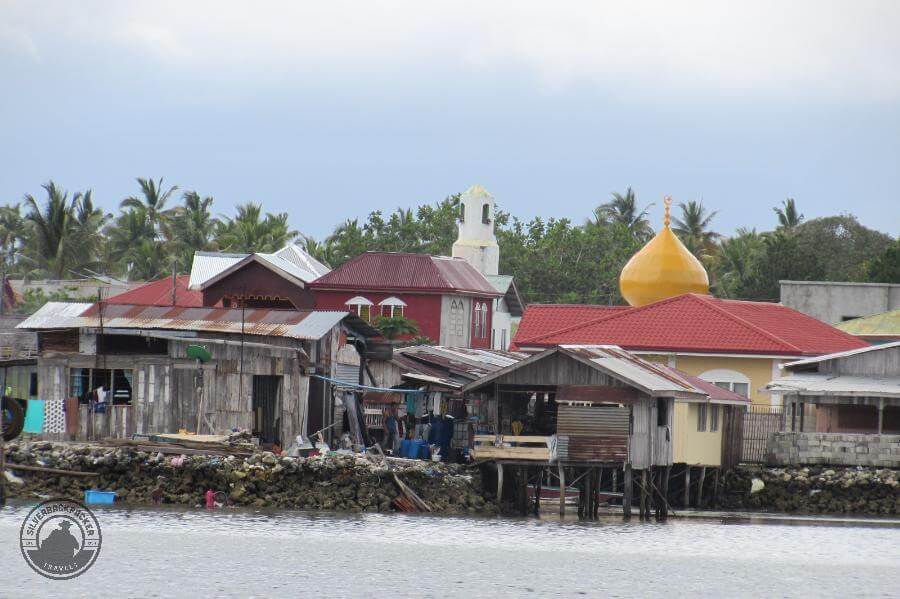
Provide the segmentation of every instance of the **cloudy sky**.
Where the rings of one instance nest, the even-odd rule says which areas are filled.
[[[503,208],[524,219],[537,215],[582,219],[612,192],[634,187],[641,203],[698,199],[719,212],[714,224],[726,233],[740,226],[772,227],[772,207],[792,195],[808,218],[851,211],[865,224],[898,236],[900,227],[900,1],[620,2],[363,1],[293,2],[53,2],[0,0],[0,203],[15,202],[51,178],[70,190],[93,188],[95,197],[110,210],[136,189],[135,176],[157,177],[216,198],[216,212],[229,213],[235,204],[253,199],[270,211],[289,211],[294,227],[320,238],[346,218],[434,201],[479,182],[491,191]]]

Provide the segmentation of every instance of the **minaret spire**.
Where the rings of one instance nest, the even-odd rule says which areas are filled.
[[[671,196],[665,196],[664,201],[665,210],[664,223],[665,228],[670,228],[670,206],[672,202]]]

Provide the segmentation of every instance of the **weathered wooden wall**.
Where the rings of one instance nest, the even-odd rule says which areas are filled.
[[[129,355],[100,356],[70,353],[41,356],[38,365],[40,399],[65,399],[69,394],[70,369],[78,368],[123,369],[132,371],[132,401],[130,406],[108,406],[105,413],[90,413],[87,404],[80,407],[79,430],[76,440],[88,440],[109,437],[127,438],[133,435],[198,430],[198,410],[203,409],[199,433],[220,434],[235,428],[251,429],[253,423],[252,402],[253,375],[282,376],[279,402],[280,436],[283,443],[289,444],[297,434],[305,432],[310,377],[303,372],[305,360],[298,351],[301,342],[278,339],[267,347],[253,345],[261,339],[257,337],[243,347],[243,361],[240,346],[232,336],[219,335],[206,340],[170,339],[168,356]],[[189,344],[205,345],[213,358],[198,369],[196,362],[187,357],[186,350]],[[325,345],[325,355],[330,356],[330,340]],[[62,439],[66,435],[51,435]]]

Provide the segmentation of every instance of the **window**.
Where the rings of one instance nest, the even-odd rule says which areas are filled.
[[[465,306],[461,300],[452,299],[450,309],[450,327],[453,334],[454,335],[459,338],[463,337],[465,330],[464,312]]]
[[[491,220],[490,219],[490,204],[485,203],[482,208],[482,220],[483,224],[490,224]]]
[[[736,371],[725,369],[716,369],[702,373],[699,377],[720,387],[731,391],[744,397],[749,397],[750,379],[742,373]]]
[[[465,222],[465,204],[461,203],[460,202],[459,218],[460,222]]]
[[[396,297],[392,296],[379,302],[381,316],[386,317],[404,317],[404,308],[406,307],[406,303]]]
[[[371,321],[371,308],[374,304],[369,300],[361,296],[357,296],[352,298],[345,303],[349,308],[351,312],[355,312],[360,318],[366,321]]]
[[[481,319],[481,323],[482,337],[486,338],[488,336],[487,321],[487,316],[488,308],[486,303],[482,303],[480,308],[482,308],[480,317]]]
[[[718,423],[719,419],[719,405],[711,404],[709,408],[710,414],[710,418],[709,428],[710,432],[717,432],[719,427]]]
[[[89,393],[101,386],[107,393],[106,402],[115,405],[127,405],[131,404],[133,392],[133,374],[131,370],[113,369],[71,368],[70,372],[69,385],[69,396],[79,398],[83,404],[89,402]]]
[[[481,328],[480,330],[481,322],[481,309],[482,304],[476,302],[474,310],[474,337],[478,339],[481,335]]]
[[[37,397],[38,393],[38,376],[37,372],[31,372],[29,378],[29,397]]]
[[[706,428],[707,420],[707,404],[703,403],[697,405],[698,410],[697,431],[700,432],[705,432],[707,427]]]
[[[668,401],[664,398],[657,398],[657,426],[668,426]]]
[[[501,333],[501,344],[500,349],[505,350],[507,349],[507,330],[502,328]]]

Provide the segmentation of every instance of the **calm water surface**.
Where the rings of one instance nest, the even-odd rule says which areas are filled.
[[[434,597],[579,596],[602,597],[896,597],[900,596],[900,528],[852,525],[723,524],[717,521],[681,520],[660,524],[623,523],[614,519],[588,524],[556,520],[452,518],[406,515],[356,515],[271,511],[214,511],[175,509],[95,509],[103,530],[103,549],[94,567],[76,580],[52,582],[37,575],[25,564],[18,546],[19,527],[30,506],[20,503],[0,510],[0,597],[35,599],[57,597]]]

